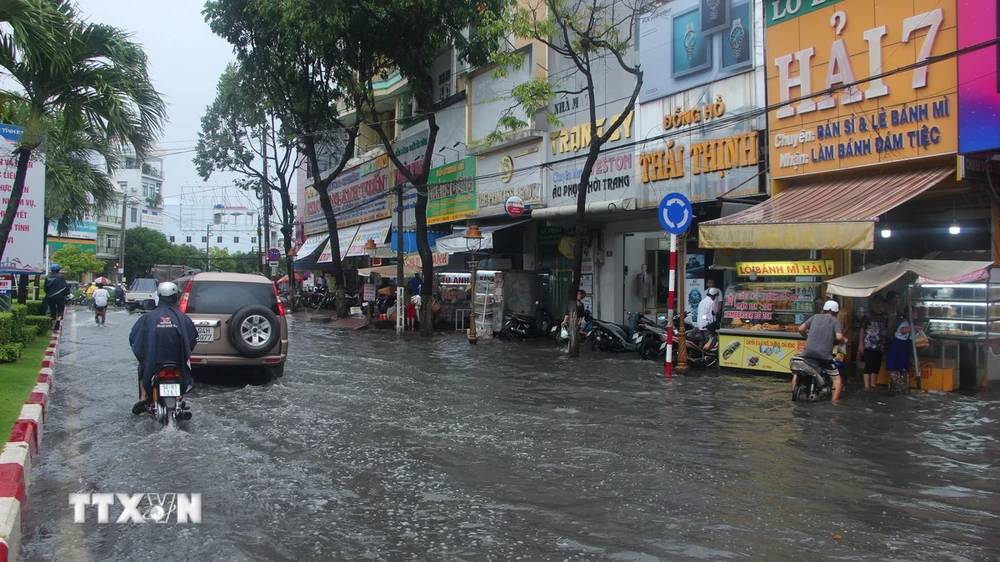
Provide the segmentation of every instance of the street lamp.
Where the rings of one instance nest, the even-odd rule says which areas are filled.
[[[478,340],[476,332],[476,316],[475,312],[476,300],[476,278],[477,274],[476,269],[477,265],[476,254],[481,248],[483,240],[482,234],[478,226],[473,224],[468,227],[463,236],[466,242],[467,249],[472,256],[470,261],[471,275],[471,298],[472,302],[470,326],[468,336],[468,340],[470,344],[476,344]]]

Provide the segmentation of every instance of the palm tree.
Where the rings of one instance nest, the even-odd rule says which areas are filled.
[[[22,91],[0,91],[0,102],[17,101],[26,104],[29,110],[22,139],[12,155],[19,160],[5,215],[0,223],[0,256],[2,256],[23,192],[25,177],[32,152],[42,144],[46,118],[61,112],[65,134],[83,130],[118,148],[131,147],[141,161],[152,147],[165,122],[165,104],[149,80],[146,56],[140,45],[131,41],[130,35],[114,27],[79,21],[69,0],[24,0],[36,6],[49,2],[64,16],[49,32],[61,40],[60,53],[54,58],[46,48],[30,43],[31,33],[0,38],[0,66],[20,87]]]
[[[112,207],[120,198],[109,175],[110,171],[121,166],[123,157],[106,140],[90,131],[85,130],[75,131],[66,129],[60,114],[48,129],[45,145],[46,150],[45,187],[46,196],[45,213],[46,226],[54,222],[59,233],[66,232],[71,224],[85,219],[89,213],[95,214]],[[95,164],[96,156],[102,159],[105,167]]]

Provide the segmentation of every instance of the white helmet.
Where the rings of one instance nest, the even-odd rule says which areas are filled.
[[[174,296],[179,293],[179,289],[177,285],[171,282],[163,282],[158,285],[157,293],[161,296],[166,297]]]
[[[840,308],[839,304],[833,300],[829,300],[824,304],[823,311],[826,312],[833,312],[835,313],[839,312]]]
[[[706,294],[711,297],[716,297],[720,295],[720,291],[718,288],[712,287],[707,289]]]

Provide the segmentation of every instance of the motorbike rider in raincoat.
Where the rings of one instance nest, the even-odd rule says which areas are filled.
[[[157,365],[165,363],[175,363],[180,366],[182,375],[182,386],[180,399],[181,409],[187,409],[182,397],[193,388],[193,375],[189,360],[197,341],[198,334],[191,319],[177,308],[176,304],[180,291],[175,283],[165,282],[158,286],[159,303],[156,307],[138,319],[131,330],[129,341],[133,353],[139,362],[139,381],[140,401],[133,406],[132,412],[137,415],[143,413],[150,406],[151,382]]]

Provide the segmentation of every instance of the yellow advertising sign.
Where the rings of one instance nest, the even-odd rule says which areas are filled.
[[[724,367],[744,369],[748,369],[791,374],[790,362],[793,355],[802,351],[806,342],[801,339],[788,339],[757,336],[743,336],[720,334],[720,365]]]
[[[777,262],[736,262],[736,268],[738,276],[749,276],[753,271],[759,276],[834,276],[834,260],[803,260],[801,261]]]
[[[957,152],[957,107],[954,93],[957,87],[957,63],[955,57],[915,68],[906,68],[936,56],[953,52],[957,43],[957,13],[955,0],[924,2],[909,0],[842,0],[794,18],[779,18],[767,28],[768,102],[783,104],[769,114],[771,176],[780,178]],[[877,76],[882,77],[822,94],[828,90]]]
[[[874,221],[855,222],[756,224],[699,224],[699,247],[706,248],[751,249],[757,248],[784,249],[847,249],[866,250],[874,247]]]

